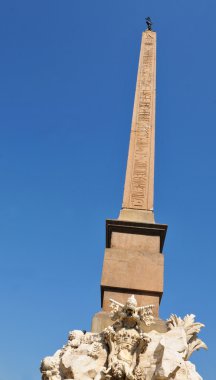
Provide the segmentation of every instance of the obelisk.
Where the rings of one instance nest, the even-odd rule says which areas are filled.
[[[159,306],[163,291],[164,256],[162,252],[167,226],[155,223],[153,208],[154,182],[155,122],[156,74],[156,33],[151,28],[142,33],[142,37],[135,96],[127,166],[126,174],[122,209],[117,220],[106,220],[106,245],[101,283],[101,301],[102,311],[93,316],[92,331],[102,331],[110,322],[108,315],[110,302],[110,298],[124,304],[129,296],[134,294],[139,305],[155,304],[154,313],[157,318],[159,314]]]
[[[154,162],[155,140],[155,108],[156,86],[156,33],[152,31],[148,30],[142,34],[141,48],[138,71],[136,88],[129,148],[123,202],[122,209],[120,213],[119,219],[124,220],[130,220],[148,222],[154,222],[153,206],[154,184]]]

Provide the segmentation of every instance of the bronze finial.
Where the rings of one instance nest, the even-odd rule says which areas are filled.
[[[146,20],[147,28],[147,29],[151,31],[152,29],[152,22],[150,17],[146,17],[145,20]]]

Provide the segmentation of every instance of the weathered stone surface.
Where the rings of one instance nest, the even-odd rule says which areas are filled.
[[[110,317],[110,313],[107,312],[102,310],[94,315],[92,321],[91,331],[94,333],[100,333],[106,328],[112,324],[112,321]]]
[[[160,253],[153,253],[143,252],[135,250],[125,249],[110,248],[105,250],[104,262],[103,267],[101,283],[102,297],[102,306],[104,311],[109,311],[109,299],[114,297],[120,302],[124,303],[133,290],[136,294],[137,299],[139,304],[155,303],[155,315],[158,315],[158,311],[160,299],[163,292],[164,255]],[[114,292],[116,296],[112,296]]]
[[[123,249],[106,249],[105,251],[103,271],[101,283],[102,286],[119,287],[119,288],[141,290],[163,293],[163,280],[164,258],[162,254],[158,253],[153,254]]]
[[[128,159],[123,200],[123,209],[147,210],[153,213],[153,197],[154,175],[154,156],[155,134],[155,103],[156,81],[156,33],[151,31],[144,31],[142,38],[138,71],[132,123]],[[143,218],[148,217],[150,215],[142,214]],[[130,218],[130,212],[128,212],[126,217]],[[124,212],[119,216],[124,218]],[[132,220],[135,220],[132,214]],[[143,221],[150,221],[145,219]]]
[[[109,299],[114,298],[120,302],[125,303],[130,294],[134,293],[137,298],[138,304],[142,305],[153,303],[155,304],[154,313],[155,317],[159,315],[159,306],[163,292],[164,255],[162,253],[164,241],[167,229],[166,225],[115,220],[106,220],[106,249],[104,259],[101,283],[101,304],[103,311],[109,311]]]
[[[106,248],[111,248],[113,247],[118,248],[125,247],[127,242],[127,249],[139,249],[143,251],[149,251],[153,253],[162,252],[165,238],[167,230],[167,225],[162,224],[148,223],[120,220],[106,220]],[[126,244],[125,241],[124,234],[126,237]],[[136,236],[135,240],[133,235]],[[138,242],[135,241],[138,240]]]
[[[95,379],[100,378],[100,371],[104,368],[107,358],[107,352],[105,346],[101,340],[100,336],[96,336],[88,332],[83,338],[79,346],[74,349],[66,347],[64,352],[60,360],[60,371],[66,379],[84,379],[82,380]]]
[[[155,253],[159,253],[160,251],[160,237],[158,236],[149,236],[147,235],[123,233],[114,232],[112,233],[111,248],[117,248],[128,249],[139,250],[143,252]]]
[[[137,307],[137,303],[135,297],[131,296],[124,305],[111,299],[112,311],[110,315],[113,324],[109,326],[100,333],[85,333],[76,330],[69,333],[68,343],[61,350],[57,351],[53,357],[46,357],[41,364],[42,380],[63,380],[67,379],[84,380],[165,380],[171,379],[176,380],[202,380],[195,367],[188,359],[192,352],[200,348],[208,348],[197,336],[200,330],[203,325],[194,321],[194,315],[187,315],[183,320],[175,315],[171,315],[169,319],[166,323],[167,327],[167,331],[163,332],[158,332],[153,329],[155,322],[152,305],[141,307]],[[153,330],[147,330],[150,326]]]
[[[122,221],[131,221],[138,222],[155,223],[154,214],[153,210],[140,210],[124,208],[125,209],[121,209],[119,215],[118,219]]]

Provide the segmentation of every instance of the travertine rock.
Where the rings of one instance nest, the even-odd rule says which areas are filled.
[[[202,380],[194,365],[187,360],[193,352],[200,348],[207,348],[206,345],[196,336],[204,325],[194,321],[195,315],[187,315],[183,320],[175,315],[171,315],[167,322],[168,331],[163,333],[153,330],[145,333],[145,326],[154,325],[153,309],[153,305],[138,307],[135,297],[131,295],[125,305],[119,303],[111,299],[111,305],[112,311],[110,316],[114,323],[100,333],[86,333],[78,330],[70,331],[67,344],[62,349],[57,351],[53,356],[44,358],[41,364],[42,380],[88,380],[92,379],[97,380],[164,380],[168,379],[179,380]]]

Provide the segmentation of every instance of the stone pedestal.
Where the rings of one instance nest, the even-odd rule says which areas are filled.
[[[143,305],[154,304],[154,316],[157,318],[159,314],[159,306],[163,291],[164,256],[162,252],[167,226],[151,223],[144,223],[120,220],[106,220],[106,247],[105,251],[101,282],[101,300],[102,312],[95,315],[93,321],[92,328],[96,331],[104,329],[110,322],[104,312],[109,313],[110,297],[123,304],[124,304],[130,295],[134,294],[139,305]]]

